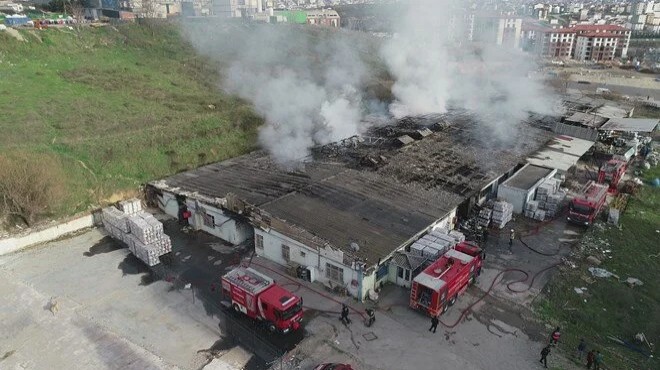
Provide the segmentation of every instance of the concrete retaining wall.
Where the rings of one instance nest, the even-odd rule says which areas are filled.
[[[13,235],[0,239],[0,255],[7,254],[27,247],[57,239],[67,234],[75,232],[82,229],[94,226],[96,217],[92,214],[88,214],[81,217],[58,223],[52,226],[44,226],[43,228],[26,230],[19,234]]]

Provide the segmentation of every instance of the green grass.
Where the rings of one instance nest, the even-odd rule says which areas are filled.
[[[85,28],[78,31],[54,29],[21,31],[27,42],[20,42],[5,33],[0,33],[0,131],[0,154],[11,152],[35,152],[53,155],[60,159],[69,182],[67,197],[53,205],[56,216],[72,214],[102,203],[115,195],[134,190],[144,182],[206,163],[242,154],[254,148],[257,127],[262,123],[246,103],[220,92],[217,68],[200,56],[183,40],[175,25],[155,25],[150,28],[136,25],[124,25],[115,27]]]
[[[611,335],[630,342],[636,333],[643,332],[651,343],[660,344],[660,280],[657,275],[660,270],[660,217],[660,189],[646,185],[631,200],[621,220],[621,227],[592,227],[582,241],[578,253],[584,256],[593,255],[603,260],[601,267],[618,275],[622,281],[629,277],[641,279],[644,286],[632,288],[614,278],[606,279],[593,278],[593,283],[586,263],[566,272],[549,284],[545,291],[544,299],[540,300],[536,308],[542,318],[553,325],[559,325],[563,328],[562,347],[571,356],[581,337],[585,338],[591,348],[599,349],[604,355],[607,369],[660,369],[657,351],[651,360],[607,338]],[[647,181],[660,176],[660,168],[656,167],[643,175]],[[587,294],[577,295],[573,287],[587,287]],[[611,250],[611,258],[607,258],[599,250]]]

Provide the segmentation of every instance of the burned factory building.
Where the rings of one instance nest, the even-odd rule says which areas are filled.
[[[233,244],[253,242],[256,254],[290,268],[303,270],[306,278],[346,292],[361,300],[387,281],[408,287],[415,271],[425,261],[407,253],[411,244],[429,232],[440,228],[452,230],[458,218],[467,216],[470,208],[496,196],[498,186],[524,165],[525,158],[545,145],[552,135],[544,130],[522,124],[512,145],[494,148],[493,143],[485,141],[485,128],[466,112],[405,118],[388,125],[374,126],[363,135],[313,149],[309,157],[292,171],[275,164],[265,152],[256,152],[175,175],[149,184],[147,192],[150,199],[168,214]]]

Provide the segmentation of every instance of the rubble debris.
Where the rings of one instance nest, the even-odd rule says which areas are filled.
[[[586,259],[586,261],[592,265],[599,266],[602,262],[597,258],[593,256],[588,256]]]
[[[616,275],[602,268],[591,267],[587,269],[594,277],[605,278],[614,277],[618,279],[620,278]]]
[[[640,280],[636,278],[632,277],[628,277],[624,282],[630,286],[632,288],[636,286],[640,286],[644,283]]]
[[[574,287],[574,291],[578,294],[584,294],[587,290],[587,288],[585,287],[580,288],[576,287]]]

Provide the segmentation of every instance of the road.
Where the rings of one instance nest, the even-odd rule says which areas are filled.
[[[615,85],[603,83],[594,83],[594,82],[587,84],[580,83],[573,81],[568,81],[568,88],[577,89],[582,91],[595,92],[597,88],[605,88],[609,89],[613,92],[623,95],[634,96],[649,96],[655,100],[660,100],[660,82],[658,82],[658,89],[640,88],[627,86]]]

